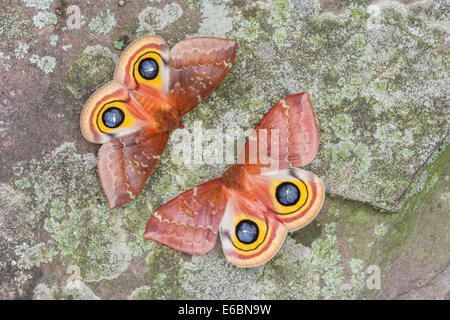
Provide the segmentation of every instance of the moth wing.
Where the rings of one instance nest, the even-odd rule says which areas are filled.
[[[142,129],[135,132],[110,141],[101,147],[98,154],[98,169],[101,185],[106,196],[111,209],[118,207],[130,201],[134,198],[141,192],[150,176],[153,172],[166,145],[169,135],[168,133],[156,132]]]
[[[146,101],[150,101],[163,105],[167,104],[173,107],[182,115],[189,111],[208,96],[224,78],[231,68],[236,52],[236,41],[232,40],[215,38],[194,38],[180,41],[170,52],[164,39],[156,36],[142,37],[129,45],[122,55],[115,73],[115,79],[132,91],[138,101],[145,107]],[[140,74],[139,67],[142,61],[150,58],[156,62],[158,73],[154,78],[147,79]]]
[[[219,179],[214,179],[187,191],[165,204],[154,212],[148,223],[144,234],[144,238],[149,239],[181,252],[192,254],[202,254],[211,250],[215,245],[218,233],[218,227],[224,213],[227,195],[224,191],[222,183]]]
[[[230,71],[236,55],[236,41],[227,39],[201,37],[199,38],[193,38],[181,41],[170,51],[170,58],[169,93],[170,105],[174,106],[182,116],[202,101],[214,90]]]
[[[253,267],[264,263],[271,259],[278,251],[284,241],[287,231],[287,227],[274,217],[258,202],[238,195],[235,195],[230,197],[226,207],[224,216],[219,226],[222,246],[225,256],[229,262],[242,267]]]
[[[271,109],[263,118],[247,142],[243,150],[238,157],[238,163],[249,165],[256,164],[260,166],[264,166],[269,170],[279,170],[294,167],[301,167],[305,166],[312,161],[317,153],[319,140],[317,127],[314,112],[307,92],[291,95],[281,100],[271,108]]]
[[[146,108],[145,101],[149,101],[163,105],[167,104],[168,97],[167,92],[169,80],[169,49],[164,39],[157,36],[147,36],[138,39],[133,42],[125,49],[120,58],[116,69],[114,78],[133,93],[136,99]],[[145,60],[152,61],[153,65],[149,64],[147,67],[154,67],[155,73],[149,77],[143,77],[141,63]]]
[[[323,204],[325,193],[324,184],[318,176],[308,171],[297,168],[291,168],[278,171],[274,171],[259,175],[255,175],[251,177],[253,191],[257,199],[264,205],[267,210],[268,214],[272,216],[281,222],[287,227],[289,231],[294,231],[305,226],[315,218],[320,210]]]
[[[84,136],[90,142],[102,144],[131,133],[136,132],[148,126],[149,122],[147,113],[143,107],[137,102],[121,84],[115,81],[112,81],[107,84],[95,92],[87,101],[82,111],[80,119],[81,129]],[[122,122],[118,121],[114,122],[105,122],[105,117],[113,110],[123,117]]]

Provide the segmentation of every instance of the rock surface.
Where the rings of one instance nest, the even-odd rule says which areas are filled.
[[[80,28],[71,29],[77,9],[57,0],[20,0],[12,7],[0,4],[0,135],[0,298],[75,299],[255,298],[322,299],[449,299],[449,217],[450,193],[448,182],[450,176],[448,69],[449,26],[446,17],[448,10],[443,1],[340,1],[322,0],[227,1],[207,0],[165,1],[155,0],[126,1],[123,6],[114,1],[79,2]],[[219,243],[209,254],[191,257],[142,239],[142,233],[153,209],[193,186],[221,175],[227,164],[186,164],[177,162],[172,153],[180,141],[172,137],[157,169],[139,198],[119,209],[110,211],[100,188],[96,168],[97,146],[84,141],[79,128],[79,115],[85,101],[97,89],[110,80],[120,54],[133,39],[146,34],[162,35],[171,47],[186,37],[207,36],[235,38],[239,42],[236,61],[230,74],[206,101],[185,116],[183,123],[190,134],[198,129],[243,130],[253,128],[275,102],[289,94],[305,91],[310,93],[319,128],[320,144],[318,156],[307,168],[321,176],[328,190],[325,204],[317,219],[305,228],[289,235],[279,253],[266,265],[251,269],[239,269],[225,262]]]

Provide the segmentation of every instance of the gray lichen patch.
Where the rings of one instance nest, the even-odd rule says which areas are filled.
[[[66,285],[62,286],[52,285],[54,286],[48,287],[44,282],[36,286],[33,291],[33,299],[38,300],[99,300],[100,298],[96,296],[92,289],[79,279],[67,281]]]
[[[146,276],[146,282],[151,286],[151,291],[148,291],[145,299],[180,299],[180,297],[187,299],[192,295],[192,292],[184,290],[182,286],[183,281],[181,276],[182,266],[185,260],[190,258],[190,256],[180,253],[166,247],[159,245],[155,245],[150,251],[147,257],[148,272]]]
[[[4,45],[6,41],[12,41],[17,39],[21,39],[21,41],[30,41],[32,36],[31,28],[29,24],[27,24],[20,11],[16,8],[9,7],[2,11],[0,15],[0,34],[3,40],[7,40],[1,44]]]
[[[67,262],[71,262],[78,265],[81,271],[81,277],[87,281],[96,281],[115,277],[127,269],[130,258],[130,252],[127,245],[127,234],[124,227],[123,219],[126,215],[125,210],[109,211],[100,188],[96,171],[96,158],[91,154],[80,154],[73,144],[67,143],[58,148],[39,162],[31,161],[16,168],[16,175],[13,179],[13,185],[24,197],[22,207],[28,210],[32,225],[42,225],[44,230],[49,236],[49,241],[40,243],[38,253],[45,254],[50,261],[44,261],[32,260],[33,264],[51,261],[53,256],[57,255]],[[22,247],[17,251],[22,260],[33,247]]]
[[[78,101],[83,101],[87,99],[91,93],[112,79],[115,67],[115,59],[117,62],[117,57],[112,54],[109,50],[110,49],[99,46],[91,46],[86,48],[84,52],[76,62],[72,64],[65,76],[64,81],[65,87],[73,96]]]
[[[24,199],[23,194],[17,192],[7,184],[0,184],[0,198],[4,199],[0,204],[0,251],[2,254],[0,256],[0,298],[5,299],[15,299],[19,297],[29,297],[35,282],[33,278],[38,276],[38,271],[36,267],[45,261],[41,255],[28,255],[33,260],[23,259],[17,255],[17,248],[26,248],[33,241],[35,228],[30,227],[32,217],[22,206]]]
[[[262,268],[243,269],[232,265],[227,262],[219,245],[217,245],[212,251],[205,255],[192,257],[192,261],[185,262],[181,269],[182,288],[198,299],[254,299],[260,297],[262,286],[257,280],[261,277]]]

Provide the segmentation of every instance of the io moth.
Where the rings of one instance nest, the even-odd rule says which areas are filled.
[[[219,233],[224,253],[228,261],[236,265],[245,267],[256,266],[266,262],[274,256],[283,242],[288,231],[293,231],[305,226],[315,218],[322,206],[325,192],[323,183],[315,174],[299,168],[311,162],[317,153],[319,137],[314,114],[308,94],[306,92],[289,96],[275,104],[255,129],[255,133],[266,131],[266,135],[257,134],[253,138],[259,148],[267,147],[270,161],[261,161],[259,150],[255,161],[250,158],[251,144],[248,140],[239,157],[238,163],[228,168],[222,176],[193,188],[180,195],[153,212],[145,230],[144,237],[181,252],[192,254],[203,254],[214,248]]]
[[[111,209],[118,207],[130,201],[140,193],[156,166],[168,140],[170,132],[178,127],[182,127],[181,117],[206,98],[224,78],[230,70],[236,54],[236,41],[216,38],[194,38],[181,41],[170,52],[165,41],[157,36],[139,38],[128,46],[121,56],[115,71],[114,80],[98,90],[88,99],[81,113],[81,129],[84,136],[89,142],[102,144],[98,154],[98,172],[102,188]]]

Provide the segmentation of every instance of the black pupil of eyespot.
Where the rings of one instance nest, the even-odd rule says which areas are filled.
[[[108,109],[103,113],[102,118],[104,125],[109,128],[115,128],[119,126],[123,123],[125,116],[122,110],[119,109],[114,107],[112,107]]]
[[[237,237],[239,241],[245,244],[250,244],[256,241],[257,238],[259,233],[258,227],[255,222],[254,222],[250,220],[242,220],[237,224],[235,232]]]
[[[281,204],[285,206],[289,206],[293,205],[298,202],[298,201],[300,197],[300,192],[298,188],[294,183],[288,182],[282,182],[276,189],[276,195],[277,201]]]
[[[158,64],[154,59],[150,58],[146,58],[139,63],[139,65],[138,69],[139,73],[144,79],[149,80],[155,79],[157,77],[159,70]]]

